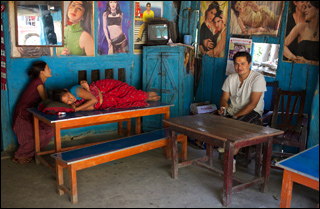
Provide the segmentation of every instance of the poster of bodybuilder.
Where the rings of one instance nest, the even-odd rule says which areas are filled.
[[[212,57],[224,57],[227,33],[227,29],[226,24],[227,24],[228,8],[228,1],[201,1],[200,10],[201,10],[200,25],[200,37],[199,48],[201,55],[207,54]]]
[[[17,58],[21,57],[22,58],[35,58],[43,56],[49,56],[53,55],[53,47],[17,47],[16,44],[16,36],[15,32],[16,30],[15,25],[16,27],[15,21],[14,2],[15,1],[8,1],[9,13],[8,11],[9,19],[9,25],[11,33],[10,32],[11,38],[11,57]]]
[[[284,45],[283,58],[284,61],[288,61],[300,63],[306,63],[315,65],[319,65],[319,2],[313,1],[289,1],[288,14],[287,20],[285,41]],[[302,40],[299,43],[298,40]]]
[[[94,41],[93,18],[93,1],[64,1],[64,47],[58,47],[56,52],[58,57],[63,56],[94,56]]]
[[[98,54],[102,55],[106,54],[129,53],[129,42],[131,23],[131,1],[98,1]]]
[[[134,21],[134,54],[138,54],[142,53],[142,48],[145,44],[147,31],[146,32],[147,26],[146,22],[150,19],[153,18],[162,17],[163,9],[163,2],[161,1],[135,1],[134,4],[134,16],[135,14]]]
[[[231,5],[230,27],[230,34],[237,35],[270,35],[277,36],[283,12],[284,6],[284,1],[231,1]]]

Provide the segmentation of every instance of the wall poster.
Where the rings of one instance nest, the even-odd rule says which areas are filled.
[[[306,63],[315,65],[319,65],[319,3],[315,1],[290,1],[289,4],[285,39],[283,57],[283,61],[288,61],[300,63]]]
[[[229,23],[230,30],[230,34],[237,35],[270,35],[277,36],[284,8],[284,1],[231,1],[231,8],[230,25]]]
[[[201,55],[207,54],[212,57],[224,57],[227,33],[227,28],[226,23],[227,25],[228,7],[228,1],[201,1],[200,9],[202,14],[200,18],[200,30],[199,49]]]
[[[145,44],[146,38],[146,21],[151,18],[153,18],[162,17],[163,11],[163,2],[161,1],[135,1],[134,4],[134,54],[138,54],[142,53],[142,48]]]
[[[93,7],[93,1],[64,1],[64,46],[56,48],[56,52],[58,57],[63,56],[75,55],[80,56],[94,56],[94,46]]]
[[[234,65],[233,61],[233,57],[237,52],[241,51],[245,51],[250,53],[251,54],[252,43],[252,39],[248,39],[234,38],[231,37],[229,43],[228,57],[227,62],[226,75],[228,75],[234,73],[235,73]]]
[[[98,1],[98,54],[102,55],[106,54],[129,53],[129,46],[131,22],[131,1]]]

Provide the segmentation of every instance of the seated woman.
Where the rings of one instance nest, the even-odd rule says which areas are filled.
[[[126,83],[113,79],[104,79],[91,83],[93,84],[88,85],[87,81],[81,81],[80,84],[73,87],[68,91],[67,89],[53,90],[51,96],[53,100],[61,102],[68,104],[77,111],[84,111],[96,109],[122,108],[133,107],[137,107],[148,106],[147,101],[157,101],[161,98],[159,97],[156,92],[145,92],[141,90],[137,90],[134,86],[130,86]]]

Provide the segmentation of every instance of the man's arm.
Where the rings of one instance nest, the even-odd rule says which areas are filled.
[[[224,107],[228,108],[228,102],[230,97],[230,93],[228,92],[223,91],[223,93],[220,100],[220,110],[219,108],[218,113],[220,116],[223,112],[222,107]]]
[[[233,115],[237,117],[250,113],[257,105],[263,92],[252,92],[250,96],[250,102],[243,108],[235,114]]]

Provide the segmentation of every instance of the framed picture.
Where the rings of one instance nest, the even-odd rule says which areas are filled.
[[[230,33],[234,35],[270,35],[277,36],[284,7],[284,1],[231,1],[231,12],[229,28],[230,26]]]
[[[134,53],[137,54],[141,54],[142,52],[142,48],[145,44],[146,38],[146,21],[151,18],[162,17],[163,11],[163,2],[161,1],[135,1],[134,4],[134,16],[135,14],[134,21]]]
[[[58,47],[56,52],[58,57],[65,56],[70,56],[74,55],[79,56],[94,56],[94,42],[93,19],[93,1],[63,1],[64,5],[64,47]]]
[[[110,54],[125,53],[129,53],[129,44],[131,24],[131,1],[98,1],[98,47],[98,54],[101,55]]]
[[[31,46],[43,47],[44,46],[63,46],[63,42],[62,38],[63,34],[62,25],[63,18],[62,15],[63,5],[62,1],[36,1],[38,2],[30,1],[15,1],[16,42],[16,46],[22,47]]]
[[[212,57],[224,57],[225,53],[226,40],[227,34],[227,27],[228,5],[228,1],[201,1],[200,9],[202,14],[200,18],[200,30],[199,49],[202,56],[206,54]]]

